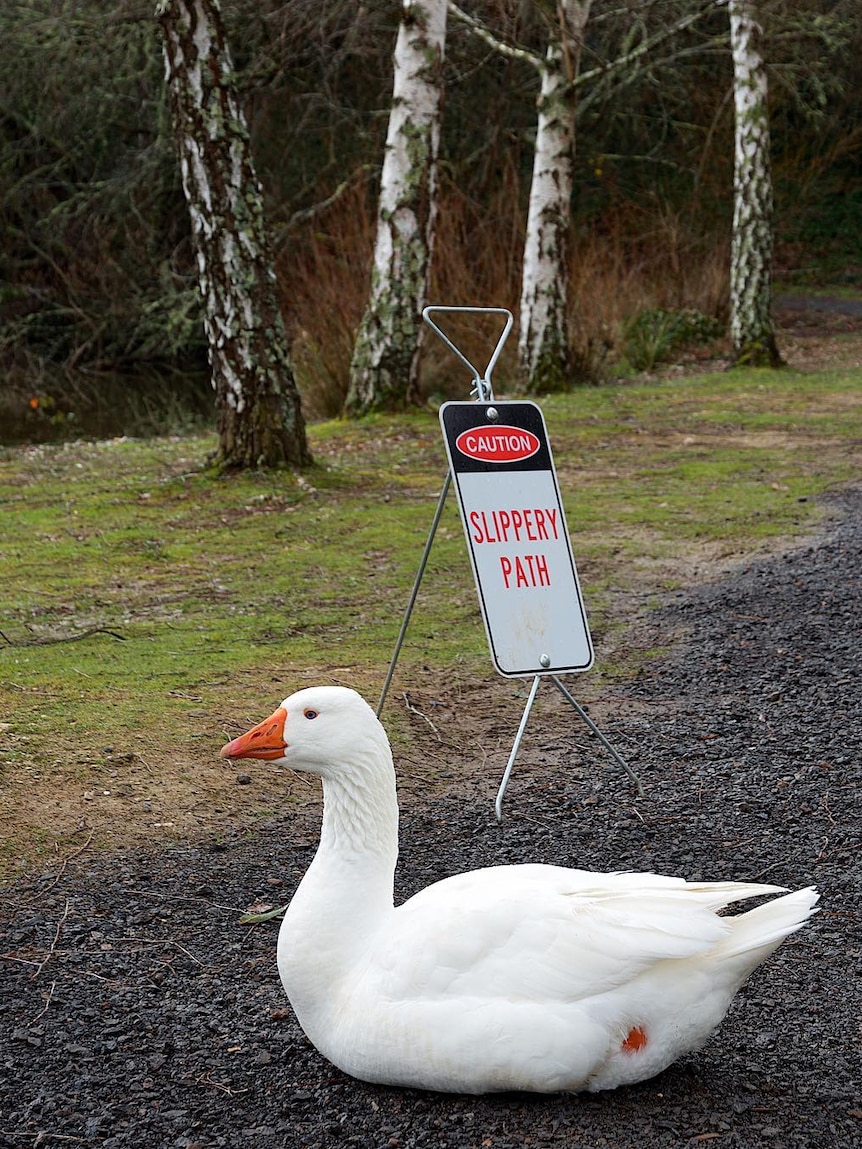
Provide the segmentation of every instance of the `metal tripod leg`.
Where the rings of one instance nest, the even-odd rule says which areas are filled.
[[[429,559],[431,549],[451,484],[451,472],[447,472],[417,573],[384,683],[376,713],[379,718],[384,705],[416,600],[421,582]]]
[[[644,792],[642,784],[638,776],[615,749],[579,703],[559,679],[551,674],[551,679],[556,687],[572,705],[589,728],[597,737],[610,755],[625,772],[636,788],[638,795],[642,796]]]
[[[473,388],[471,393],[477,401],[493,400],[491,374],[513,325],[513,314],[506,308],[492,307],[438,306],[433,305],[423,308],[423,319],[466,366],[473,376]],[[506,316],[504,328],[498,339],[484,373],[480,374],[478,370],[440,327],[432,320],[431,315],[437,313],[496,314]],[[434,517],[387,673],[376,712],[379,718],[384,705],[430,553],[431,548],[452,480],[451,472],[447,472]]]
[[[643,795],[643,786],[638,776],[610,743],[584,709],[558,678],[554,675],[549,675],[553,683],[574,708],[589,728],[597,737],[610,755],[624,771],[635,786],[639,796]],[[525,708],[495,801],[495,813],[498,824],[502,821],[502,803],[512,770],[536,696],[541,676],[535,676]]]
[[[529,695],[498,792],[495,803],[495,813],[498,824],[502,821],[502,802],[509,779],[525,730],[526,726],[536,695],[540,681],[540,677],[535,675]]]

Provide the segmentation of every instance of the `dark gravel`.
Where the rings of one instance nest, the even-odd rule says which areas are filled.
[[[447,873],[489,862],[544,860],[602,868],[654,869],[690,877],[764,879],[795,887],[814,882],[823,892],[823,912],[756,973],[707,1047],[651,1081],[612,1093],[579,1096],[463,1098],[370,1086],[345,1078],[310,1049],[281,995],[274,959],[276,925],[241,926],[236,911],[258,897],[286,900],[311,856],[315,839],[305,823],[272,825],[247,841],[69,864],[61,874],[36,876],[7,891],[0,926],[0,1147],[98,1145],[113,1149],[339,1146],[505,1149],[559,1144],[581,1149],[675,1146],[862,1147],[860,780],[862,753],[862,588],[862,491],[852,491],[830,503],[831,520],[817,544],[747,566],[720,581],[680,594],[648,618],[644,641],[673,650],[636,681],[614,691],[602,726],[642,774],[647,793],[639,800],[591,743],[563,708],[536,718],[533,768],[516,771],[502,828],[495,826],[486,795],[448,796],[404,812],[399,893],[405,894]]]

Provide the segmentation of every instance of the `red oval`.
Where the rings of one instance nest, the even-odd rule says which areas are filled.
[[[539,438],[529,430],[507,425],[488,425],[469,429],[459,434],[456,440],[456,448],[465,456],[483,461],[499,463],[524,460],[537,453],[541,445]]]

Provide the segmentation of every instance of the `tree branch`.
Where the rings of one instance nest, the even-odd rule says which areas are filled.
[[[528,49],[516,47],[498,39],[485,25],[461,9],[453,0],[449,0],[448,5],[449,11],[472,32],[499,54],[509,58],[523,61],[538,69],[542,67],[542,58]]]
[[[579,88],[598,80],[607,80],[630,67],[660,44],[689,28],[714,8],[714,0],[703,0],[701,6],[675,23],[646,38],[634,48],[611,61],[581,72],[569,81],[572,87]],[[482,23],[464,11],[452,0],[448,0],[448,10],[474,34],[501,55],[528,63],[539,71],[545,66],[541,56],[527,49],[514,46],[499,39]],[[584,108],[598,96],[597,90],[583,101]]]
[[[125,642],[125,636],[103,627],[93,627],[79,634],[63,636],[52,638],[38,638],[16,641],[9,638],[4,632],[0,630],[0,637],[9,647],[21,647],[56,644],[81,640],[97,634],[105,634]]]
[[[701,8],[689,14],[673,25],[642,41],[637,47],[608,63],[580,73],[574,82],[575,86],[581,86],[599,78],[608,78],[611,74],[621,71],[648,53],[659,44],[690,27],[713,9],[713,0],[709,0]]]
[[[287,234],[298,226],[306,222],[335,204],[338,200],[356,184],[364,182],[380,172],[380,165],[375,163],[367,163],[361,165],[336,187],[332,193],[321,201],[307,208],[294,213],[289,218],[278,230],[274,238],[275,246],[280,246]]]

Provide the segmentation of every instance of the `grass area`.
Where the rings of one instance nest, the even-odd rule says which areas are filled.
[[[14,642],[101,627],[123,634],[123,642],[103,635],[86,643],[28,647],[7,651],[18,691],[36,690],[42,697],[41,711],[52,721],[61,717],[69,685],[87,697],[93,722],[164,722],[173,692],[188,692],[240,669],[300,671],[309,665],[370,667],[391,642],[393,622],[426,530],[435,487],[432,465],[401,479],[397,452],[402,444],[430,438],[430,419],[393,425],[379,435],[370,425],[362,430],[370,449],[390,462],[391,474],[367,470],[368,457],[320,466],[301,482],[287,474],[211,478],[199,469],[214,444],[206,438],[173,441],[82,444],[12,455],[0,471],[10,482],[0,490],[6,513],[3,554],[9,565],[0,595],[4,634]],[[343,435],[338,428],[329,438],[323,430],[316,435],[321,458],[334,450],[345,458]],[[454,538],[442,539],[438,560],[453,561]]]
[[[214,440],[204,437],[72,444],[7,450],[0,455],[0,805],[6,870],[72,841],[89,825],[120,826],[148,811],[152,826],[176,808],[200,808],[201,793],[219,785],[210,772],[223,735],[260,716],[296,687],[316,681],[345,681],[377,697],[439,493],[446,462],[437,420],[431,413],[315,425],[310,432],[318,465],[303,476],[264,473],[215,478],[205,467]],[[599,659],[598,677],[631,672],[631,654],[615,640],[630,620],[632,590],[641,600],[730,559],[810,530],[818,513],[817,495],[858,477],[862,416],[858,369],[825,371],[733,372],[590,388],[543,402]],[[444,515],[399,666],[404,682],[430,674],[493,679],[453,496]],[[94,819],[94,795],[104,798],[102,820]]]

